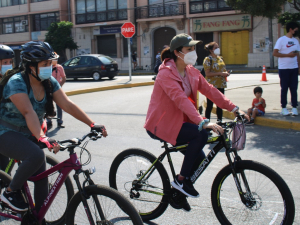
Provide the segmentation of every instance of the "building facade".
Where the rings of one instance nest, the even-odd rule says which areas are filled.
[[[51,22],[57,21],[68,20],[74,23],[72,35],[80,49],[67,53],[68,57],[89,53],[96,53],[108,55],[117,61],[120,69],[128,69],[128,50],[127,39],[121,35],[121,26],[126,22],[132,22],[136,27],[136,33],[130,41],[132,52],[137,51],[138,65],[143,68],[148,67],[153,68],[156,54],[161,51],[163,46],[170,43],[173,36],[180,33],[188,33],[195,39],[202,40],[204,44],[214,41],[219,43],[224,60],[227,65],[236,65],[252,67],[270,66],[269,55],[268,19],[239,13],[229,7],[224,0],[0,0],[0,42],[10,46],[15,50],[17,56],[21,44],[31,40],[44,40],[46,31]],[[274,42],[284,34],[284,29],[273,19],[273,38]],[[197,46],[198,59],[196,64],[201,65],[206,54],[203,44]],[[278,60],[274,60],[276,67]]]
[[[32,40],[44,40],[47,29],[51,23],[59,21],[68,20],[68,0],[2,0],[0,2],[0,43],[10,46],[15,52],[16,56],[16,63],[19,63],[20,59],[19,57],[22,44]]]

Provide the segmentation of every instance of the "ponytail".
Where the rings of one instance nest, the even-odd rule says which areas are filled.
[[[170,51],[170,47],[168,47],[164,49],[161,53],[161,59],[162,63],[165,59],[173,59],[176,63],[177,57],[175,54],[173,50],[173,52]],[[181,47],[183,46],[179,47],[176,49],[178,52],[181,51],[183,47]]]

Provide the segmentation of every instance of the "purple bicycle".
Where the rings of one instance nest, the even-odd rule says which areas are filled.
[[[65,217],[65,224],[70,225],[88,224],[92,225],[105,224],[143,224],[140,216],[131,203],[122,195],[112,188],[95,184],[89,175],[94,173],[95,169],[83,170],[82,166],[89,164],[91,160],[91,155],[86,147],[90,139],[94,141],[102,137],[100,133],[93,131],[79,139],[77,138],[59,141],[61,151],[68,150],[70,158],[56,165],[42,173],[29,178],[29,181],[37,181],[47,177],[54,173],[58,173],[57,178],[48,194],[40,211],[37,214],[27,181],[23,186],[22,191],[29,205],[28,211],[24,212],[19,212],[12,209],[7,205],[0,201],[0,224],[6,224],[37,225],[41,224],[45,216],[61,187],[71,171],[75,170],[73,177],[77,186],[78,191],[71,199],[67,207]],[[1,190],[9,185],[12,178],[6,173],[0,170],[0,186]],[[75,151],[76,146],[81,149],[80,156],[85,151],[88,155],[88,160],[82,164]],[[80,184],[79,175],[83,174],[85,180]],[[84,142],[87,137],[89,139]]]

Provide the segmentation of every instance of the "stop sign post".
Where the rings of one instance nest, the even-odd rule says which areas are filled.
[[[128,51],[129,67],[129,81],[131,81],[131,75],[132,71],[131,66],[132,66],[131,59],[131,51],[130,42],[130,38],[132,38],[135,33],[135,25],[130,22],[127,22],[123,24],[121,28],[121,32],[124,37],[127,38],[128,46]]]

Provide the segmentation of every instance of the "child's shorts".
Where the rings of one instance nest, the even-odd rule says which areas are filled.
[[[256,108],[255,107],[253,110],[252,108],[252,112],[254,109],[256,109],[258,112],[257,116],[264,116],[265,112],[262,111]]]

